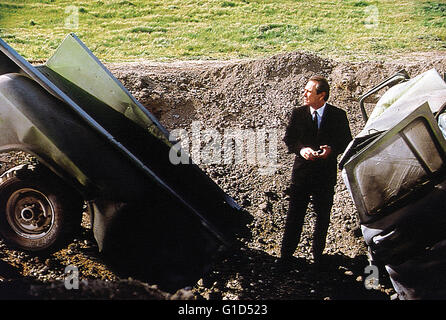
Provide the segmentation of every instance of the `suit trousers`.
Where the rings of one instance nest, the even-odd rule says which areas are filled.
[[[327,233],[330,221],[330,214],[333,203],[334,189],[334,185],[321,185],[309,186],[292,184],[290,190],[290,198],[281,250],[281,258],[287,259],[292,257],[296,249],[299,242],[308,206],[311,199],[316,216],[316,221],[313,233],[313,243],[312,250],[315,261],[320,258],[325,247]]]

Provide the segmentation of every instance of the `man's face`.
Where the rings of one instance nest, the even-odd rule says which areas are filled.
[[[325,103],[324,99],[325,93],[323,92],[317,94],[316,89],[317,82],[313,81],[309,81],[306,85],[304,89],[303,97],[303,101],[304,105],[310,106],[316,109],[322,107]]]

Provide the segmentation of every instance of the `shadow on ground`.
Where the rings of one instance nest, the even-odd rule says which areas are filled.
[[[191,283],[187,296],[175,299],[238,300],[373,300],[389,300],[393,289],[385,272],[380,272],[380,282],[381,288],[376,290],[365,289],[364,280],[367,276],[364,269],[368,264],[365,255],[352,258],[342,255],[328,255],[326,264],[317,269],[312,263],[303,259],[296,259],[290,269],[286,271],[278,269],[275,257],[261,250],[252,249],[242,245],[225,254],[219,261],[214,263],[205,275],[195,283]],[[122,278],[116,281],[103,281],[99,279],[89,279],[80,283],[80,290],[66,290],[63,281],[51,281],[47,283],[43,283],[32,277],[24,277],[17,266],[0,260],[0,299],[147,299],[153,299],[157,300],[172,299],[173,292],[164,292],[162,286],[158,288],[156,282],[148,282],[144,274],[135,274],[129,269]],[[101,260],[92,250],[82,253],[85,249],[79,249],[79,253],[86,257],[91,255],[90,260]]]
[[[363,271],[368,264],[366,256],[352,258],[341,255],[328,255],[326,264],[318,268],[304,259],[296,259],[290,270],[284,271],[277,268],[276,258],[262,251],[243,247],[228,256],[203,278],[197,290],[205,299],[220,299],[224,297],[229,298],[264,300],[304,300],[308,299],[319,300],[327,299],[334,300],[390,300],[389,292],[393,289],[386,274],[380,274],[380,289],[366,289],[364,282],[368,275]]]

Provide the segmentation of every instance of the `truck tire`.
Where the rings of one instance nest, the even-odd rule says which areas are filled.
[[[26,167],[21,166],[12,169],[1,176],[0,183],[0,233],[3,239],[10,245],[27,251],[42,252],[54,251],[74,238],[76,231],[80,231],[82,207],[82,201],[76,197],[61,183],[47,174],[36,173]]]

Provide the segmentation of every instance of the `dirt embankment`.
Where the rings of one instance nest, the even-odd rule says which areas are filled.
[[[291,109],[300,104],[302,89],[311,75],[322,74],[329,79],[331,86],[331,103],[347,111],[353,136],[362,130],[363,122],[358,103],[359,97],[384,79],[404,68],[412,76],[435,67],[441,73],[446,71],[446,54],[431,53],[410,55],[383,61],[349,63],[335,61],[304,53],[295,52],[277,55],[267,59],[220,62],[199,61],[168,63],[137,63],[109,65],[110,70],[117,76],[136,98],[151,110],[168,130],[185,129],[191,138],[193,122],[199,123],[201,129],[219,131],[222,145],[226,133],[240,129],[243,133],[251,132],[258,133],[263,129],[273,133],[272,138],[277,140],[277,155],[274,169],[270,171],[263,170],[260,161],[251,161],[246,157],[239,163],[201,165],[221,187],[247,209],[261,226],[253,230],[260,234],[253,246],[274,255],[278,254],[279,236],[287,206],[285,191],[288,185],[294,156],[288,153],[282,139]],[[328,245],[328,250],[354,256],[361,252],[360,240],[350,232],[356,224],[356,215],[354,207],[341,179],[339,179]],[[306,253],[307,246],[300,249]]]
[[[281,240],[288,202],[286,192],[289,182],[293,158],[287,151],[282,139],[291,109],[299,104],[302,90],[308,78],[315,73],[328,77],[332,89],[330,102],[347,111],[353,135],[358,133],[363,125],[357,98],[378,83],[401,69],[405,69],[412,76],[432,68],[446,72],[446,53],[414,54],[381,61],[350,63],[336,61],[305,53],[297,52],[277,55],[266,59],[229,61],[196,61],[165,63],[145,62],[106,65],[110,70],[138,100],[152,112],[168,130],[183,129],[191,142],[193,125],[200,127],[204,138],[206,134],[216,135],[224,141],[225,134],[239,132],[259,138],[263,132],[267,132],[266,149],[278,151],[264,163],[257,150],[251,159],[246,153],[239,161],[224,161],[224,153],[220,148],[213,164],[198,163],[219,185],[254,217],[251,227],[253,238],[242,246],[242,250],[218,264],[181,298],[203,299],[293,299],[388,298],[392,291],[391,286],[384,279],[381,290],[366,290],[364,286],[365,248],[361,237],[356,234],[357,221],[355,208],[339,175],[326,250],[333,259],[333,269],[318,274],[311,271],[298,270],[285,275],[276,275],[273,261],[279,256]],[[42,261],[29,255],[10,250],[0,242],[0,262],[18,274],[9,277],[0,271],[0,280],[5,284],[8,278],[16,281],[23,278],[41,281],[44,274],[51,280],[60,279],[65,265],[76,260],[87,280],[109,280],[114,285],[102,286],[94,293],[104,298],[145,298],[158,288],[139,283],[136,290],[135,282],[126,282],[129,290],[120,289],[121,295],[112,294],[123,280],[108,271],[94,255],[95,246],[86,228],[85,238],[77,239],[67,248]],[[295,255],[311,261],[311,231],[313,227],[313,216],[311,212],[307,217],[301,242]],[[160,299],[179,298],[157,290],[152,297]],[[67,298],[65,290],[60,298]],[[34,292],[40,288],[34,286]]]

